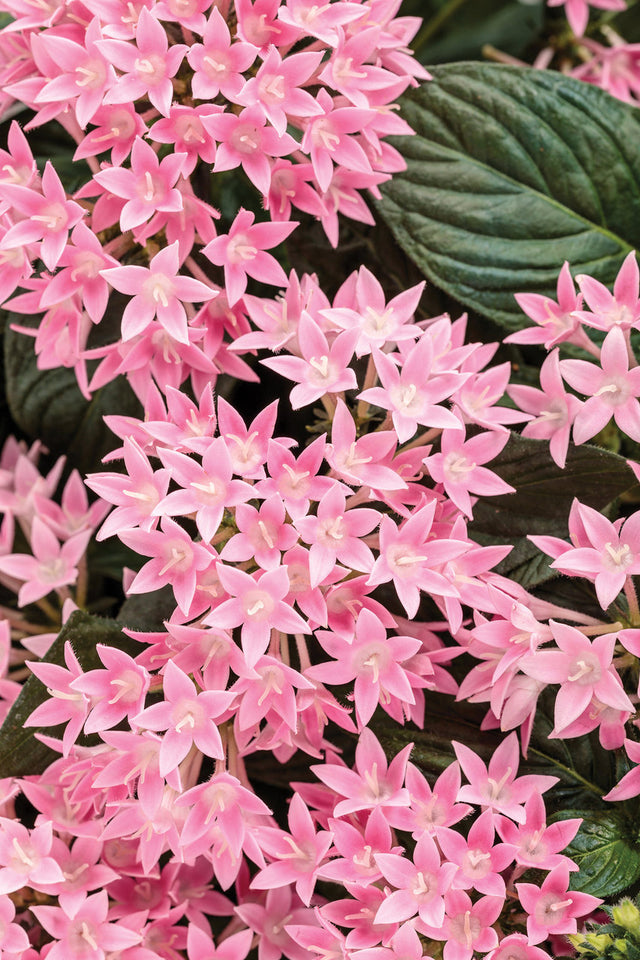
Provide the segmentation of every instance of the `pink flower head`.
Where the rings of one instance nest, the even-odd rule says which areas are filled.
[[[450,887],[456,872],[456,866],[451,863],[443,863],[435,842],[431,836],[425,833],[418,841],[414,849],[413,860],[393,854],[376,854],[376,862],[386,880],[397,889],[386,897],[375,916],[375,923],[404,922],[417,914],[424,923],[436,927],[442,926],[445,915],[444,894]]]
[[[563,864],[556,867],[549,873],[540,887],[527,883],[515,884],[522,905],[529,915],[527,922],[527,932],[530,944],[542,943],[551,934],[575,933],[577,929],[577,917],[581,917],[592,912],[602,901],[593,896],[568,889],[569,883],[569,865]]]
[[[326,394],[356,388],[357,383],[354,371],[349,367],[353,354],[357,335],[350,331],[337,335],[330,346],[325,334],[306,311],[301,316],[298,331],[298,337],[302,356],[278,356],[261,361],[264,365],[290,379],[295,381],[297,385],[291,391],[290,398],[292,406],[296,409],[314,402]]]
[[[609,634],[589,640],[581,631],[571,626],[550,620],[551,628],[559,650],[539,650],[533,655],[522,658],[519,665],[524,672],[535,679],[561,684],[555,703],[555,731],[560,732],[577,718],[589,705],[594,695],[602,702],[616,709],[633,711],[633,707],[612,664],[616,635]]]
[[[629,368],[629,356],[625,335],[619,326],[615,326],[608,332],[603,344],[600,357],[601,369],[594,363],[582,360],[570,359],[560,361],[561,374],[570,386],[584,394],[588,398],[575,417],[573,435],[576,444],[584,443],[605,427],[612,417],[619,429],[636,441],[640,441],[640,367]]]
[[[39,923],[55,940],[48,954],[52,960],[105,960],[106,955],[115,951],[120,952],[132,947],[140,941],[140,934],[121,923],[108,923],[108,913],[109,905],[107,892],[102,890],[81,900],[74,898],[72,904],[61,895],[60,907],[48,906],[33,907],[33,911]]]
[[[488,769],[476,754],[467,746],[454,741],[453,745],[459,762],[470,783],[462,787],[458,795],[460,800],[471,802],[504,814],[518,823],[525,823],[526,815],[522,805],[533,789],[543,792],[549,789],[559,780],[555,777],[532,775],[516,778],[519,761],[519,749],[517,736],[515,732],[509,735],[495,751],[489,763]]]
[[[74,584],[78,575],[77,564],[84,554],[91,536],[91,530],[83,530],[68,539],[61,545],[55,535],[39,516],[35,516],[32,521],[31,534],[31,546],[34,555],[20,554],[10,554],[0,557],[0,572],[24,582],[18,594],[18,605],[23,606],[32,603],[49,594],[52,590]]]
[[[587,275],[579,275],[576,279],[586,302],[592,312],[579,311],[575,314],[581,321],[597,329],[608,331],[616,326],[623,330],[638,326],[640,322],[640,275],[635,251],[631,251],[625,259],[615,280],[613,294],[600,282]]]
[[[182,195],[175,185],[181,173],[186,154],[180,153],[173,153],[160,160],[150,145],[138,136],[134,140],[131,156],[131,169],[114,166],[105,168],[94,175],[94,179],[102,188],[115,196],[127,201],[124,205],[120,214],[120,226],[123,231],[137,227],[149,220],[157,212],[174,212],[183,210],[183,200]]]
[[[169,47],[167,33],[157,18],[144,6],[138,18],[135,46],[126,41],[110,39],[97,41],[96,45],[108,60],[125,73],[105,95],[105,103],[117,104],[130,102],[146,95],[163,116],[169,117],[173,93],[172,79],[177,72],[188,48],[183,44],[173,44]]]
[[[310,633],[308,625],[283,599],[288,595],[290,586],[286,568],[281,566],[254,577],[239,569],[221,564],[218,569],[219,580],[231,598],[222,602],[209,617],[204,620],[205,624],[229,629],[241,625],[241,642],[248,666],[252,667],[268,648],[272,627],[288,633]]]
[[[246,83],[243,74],[254,62],[257,52],[253,44],[240,41],[232,42],[229,28],[218,7],[214,6],[202,33],[202,43],[195,43],[191,45],[187,54],[187,59],[194,72],[192,80],[192,91],[195,98],[212,101],[220,93],[227,99],[234,101]]]
[[[548,351],[561,342],[574,342],[580,339],[580,323],[575,313],[582,308],[582,296],[576,293],[568,262],[564,262],[557,281],[557,302],[541,294],[522,293],[514,295],[518,304],[525,314],[533,320],[537,326],[518,331],[505,338],[505,342],[524,343],[541,343]]]
[[[51,822],[46,822],[30,831],[20,823],[4,818],[0,818],[0,895],[11,893],[25,886],[31,886],[38,890],[42,885],[63,881],[64,877],[56,860],[50,855],[53,839]]]
[[[626,0],[547,0],[548,5],[552,7],[565,6],[565,12],[570,25],[577,37],[582,37],[586,30],[589,17],[589,5],[600,9],[620,11],[627,8]]]
[[[581,525],[585,535],[578,547],[565,549],[550,565],[569,575],[585,577],[594,583],[599,602],[604,609],[612,603],[623,588],[627,578],[640,571],[640,510],[633,514],[621,524],[613,524],[598,511],[575,500],[569,527],[572,540],[576,539],[576,524]]]
[[[262,222],[254,224],[255,214],[242,208],[235,219],[228,233],[217,237],[205,246],[202,251],[215,265],[224,267],[226,291],[230,306],[234,305],[246,290],[247,275],[263,282],[279,286],[287,286],[286,275],[276,259],[263,251],[281,243],[297,226],[297,222],[279,223]]]
[[[187,317],[183,303],[209,300],[216,296],[216,291],[202,282],[191,277],[178,275],[179,263],[179,245],[177,241],[156,254],[151,260],[148,268],[132,265],[117,267],[101,271],[101,275],[116,289],[132,297],[126,305],[122,318],[122,339],[126,342],[145,330],[156,317],[167,332],[180,343],[188,343]]]

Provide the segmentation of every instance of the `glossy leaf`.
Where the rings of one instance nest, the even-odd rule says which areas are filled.
[[[431,281],[467,306],[514,330],[528,324],[513,297],[523,291],[553,295],[561,264],[567,259],[576,273],[588,273],[609,284],[627,252],[640,244],[640,112],[597,88],[555,72],[491,64],[461,63],[433,68],[434,79],[403,97],[403,115],[417,134],[394,141],[407,163],[407,169],[382,187],[383,199],[377,206],[378,214],[387,221],[400,245]]]
[[[516,493],[481,499],[474,508],[474,522],[469,526],[470,535],[483,543],[511,543],[515,547],[499,568],[499,572],[516,580],[529,589],[557,575],[549,566],[550,561],[527,539],[527,534],[564,536],[570,508],[574,497],[595,508],[602,509],[635,483],[635,478],[625,459],[613,453],[588,445],[570,448],[565,469],[558,468],[549,455],[547,442],[525,438],[513,433],[504,450],[491,464],[491,469],[516,489]]]
[[[637,841],[637,828],[613,809],[605,810],[562,811],[562,819],[581,817],[583,822],[577,834],[564,852],[579,865],[579,872],[571,875],[571,888],[602,898],[616,897],[640,879],[640,847]]]

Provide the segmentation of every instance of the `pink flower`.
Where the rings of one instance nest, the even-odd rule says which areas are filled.
[[[518,739],[515,732],[509,735],[495,751],[487,767],[469,747],[454,741],[453,744],[459,763],[470,782],[469,786],[463,786],[458,795],[460,800],[471,802],[504,814],[518,823],[525,823],[526,815],[522,805],[533,789],[543,792],[549,789],[559,780],[555,777],[532,775],[516,778],[519,761]]]
[[[573,428],[573,436],[576,444],[584,443],[605,427],[612,415],[619,429],[636,441],[640,441],[640,367],[629,368],[629,356],[625,334],[617,325],[610,330],[603,344],[600,359],[602,370],[595,364],[587,361],[570,359],[560,361],[560,367],[563,378],[575,389],[589,397],[576,415]]]
[[[532,884],[526,883],[515,884],[522,905],[529,915],[527,922],[527,932],[530,944],[542,943],[551,934],[575,933],[577,929],[576,918],[592,912],[602,901],[591,895],[569,890],[569,866],[564,864],[554,868],[546,877],[540,888]]]
[[[43,885],[59,882],[65,880],[60,867],[50,854],[53,840],[51,822],[46,822],[30,831],[20,823],[0,817],[0,895],[11,893],[26,886],[31,886],[38,890]]]
[[[62,894],[60,898],[60,907],[46,906],[33,907],[33,912],[40,924],[55,939],[47,955],[53,960],[105,960],[106,955],[115,951],[122,951],[140,942],[140,934],[121,923],[110,923],[107,918],[109,905],[107,892],[102,890],[79,901],[75,897],[72,903],[68,902]]]
[[[465,440],[465,432],[463,426],[459,429],[444,429],[441,438],[441,451],[424,458],[424,463],[435,482],[442,483],[448,496],[468,517],[472,517],[472,506],[470,493],[486,496],[492,496],[515,492],[515,488],[505,482],[497,474],[480,465],[494,460],[509,440],[508,432],[488,431]]]
[[[604,610],[612,603],[623,588],[628,577],[640,572],[640,510],[633,514],[622,523],[613,524],[596,510],[575,500],[569,529],[572,540],[576,539],[576,526],[578,522],[584,531],[584,537],[577,547],[567,547],[550,565],[566,574],[584,577],[594,582],[599,602]],[[547,552],[545,544],[539,542],[540,547]]]
[[[137,135],[133,144],[131,156],[131,169],[114,166],[103,169],[94,175],[94,179],[102,188],[115,196],[126,200],[119,217],[121,230],[125,231],[139,226],[147,221],[157,212],[174,212],[183,210],[183,200],[182,195],[175,185],[181,173],[186,154],[178,153],[170,154],[160,161],[152,147]]]
[[[547,0],[549,6],[554,7],[565,5],[565,12],[571,28],[578,37],[582,37],[586,30],[589,17],[589,5],[600,9],[621,11],[627,8],[626,0]]]
[[[592,312],[577,311],[575,315],[583,322],[597,329],[608,331],[616,326],[623,330],[638,326],[640,322],[640,275],[635,251],[631,251],[625,259],[615,280],[613,294],[600,282],[587,275],[580,275],[576,278],[586,302]]]
[[[444,894],[450,887],[457,870],[453,863],[442,863],[436,844],[430,835],[425,833],[418,841],[413,852],[413,860],[393,854],[376,854],[376,862],[386,880],[397,889],[386,897],[375,916],[374,923],[400,923],[418,914],[420,920],[431,926],[440,927],[443,923],[445,915]]]
[[[139,15],[136,33],[136,46],[126,41],[110,39],[97,41],[96,45],[108,60],[125,73],[105,95],[104,102],[117,104],[131,102],[145,95],[164,117],[169,116],[173,92],[172,78],[177,73],[188,47],[184,44],[173,44],[169,47],[167,34],[159,20],[144,6]]]
[[[241,640],[248,667],[252,667],[268,648],[272,627],[287,633],[310,633],[309,626],[284,600],[289,591],[289,581],[286,568],[281,566],[254,577],[239,569],[221,564],[218,569],[219,578],[230,599],[224,600],[204,622],[211,625],[229,629],[242,624]]]
[[[312,403],[328,393],[336,393],[357,387],[355,372],[349,367],[358,335],[351,331],[339,334],[330,345],[325,335],[306,310],[301,317],[298,330],[298,339],[302,356],[278,356],[262,360],[261,363],[297,383],[290,393],[291,406],[296,409]]]
[[[541,294],[521,293],[515,295],[518,304],[525,314],[535,321],[536,327],[530,327],[509,335],[504,342],[513,343],[541,343],[548,351],[562,342],[583,342],[586,338],[576,314],[582,308],[582,296],[576,293],[568,262],[565,261],[558,277],[557,286],[557,302]]]
[[[20,554],[10,554],[0,557],[0,571],[23,582],[18,595],[18,606],[24,606],[40,599],[55,589],[74,584],[78,575],[77,564],[85,552],[91,535],[91,530],[83,530],[68,539],[61,545],[52,530],[36,515],[32,520],[31,535],[31,546],[34,555]]]
[[[170,660],[163,672],[163,701],[149,706],[131,720],[135,726],[156,731],[166,731],[161,743],[159,757],[159,772],[162,777],[178,767],[193,744],[206,756],[216,759],[224,758],[224,751],[216,722],[226,711],[235,699],[235,695],[229,692],[211,690],[197,693],[194,683]]]
[[[633,707],[612,664],[616,635],[610,634],[594,638],[592,642],[576,628],[550,620],[550,625],[559,650],[539,650],[533,655],[524,657],[519,661],[522,671],[533,678],[550,683],[560,683],[561,687],[556,697],[555,708],[555,731],[560,732],[579,717],[595,696],[602,702],[617,709],[633,711]]]
[[[215,5],[202,33],[203,44],[195,43],[191,45],[187,54],[187,59],[194,72],[191,84],[194,97],[203,100],[212,100],[220,93],[227,99],[234,101],[245,84],[243,74],[251,66],[257,55],[256,47],[252,44],[240,41],[231,42],[231,35],[228,27],[218,8]]]
[[[279,223],[265,222],[254,224],[255,214],[242,208],[234,220],[228,234],[218,236],[203,248],[202,253],[215,265],[224,267],[226,291],[230,306],[235,305],[247,288],[247,275],[263,282],[279,286],[287,286],[286,274],[276,260],[263,251],[281,243],[297,226],[297,222]]]

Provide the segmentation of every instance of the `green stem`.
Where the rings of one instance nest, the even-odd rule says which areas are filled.
[[[566,766],[554,758],[550,757],[541,751],[531,747],[530,752],[547,761],[554,766],[567,773],[570,777],[583,785],[588,790],[601,798],[603,794],[603,790],[593,783],[580,775],[576,770]]]
[[[467,0],[449,0],[424,26],[417,36],[415,41],[412,45],[412,50],[416,53],[425,46],[432,37],[437,34],[443,26]]]

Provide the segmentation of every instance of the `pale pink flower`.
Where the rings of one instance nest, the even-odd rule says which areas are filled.
[[[578,311],[574,315],[583,322],[597,329],[608,331],[617,325],[623,331],[639,325],[640,321],[640,275],[635,251],[631,251],[625,259],[617,275],[612,293],[602,283],[587,275],[578,275],[576,279],[586,302],[592,312]]]
[[[65,880],[61,869],[54,858],[50,855],[53,839],[51,822],[45,822],[30,831],[20,823],[4,818],[0,818],[0,895],[11,893],[28,885],[38,890],[42,884],[50,884]]]
[[[25,554],[10,554],[0,557],[0,571],[23,582],[18,595],[18,605],[23,606],[32,603],[49,594],[52,590],[74,584],[78,575],[77,564],[85,552],[92,533],[90,529],[81,531],[72,536],[61,545],[55,535],[39,516],[34,516],[31,527],[31,545],[33,556]]]
[[[602,902],[599,898],[583,893],[568,890],[569,882],[569,868],[566,863],[556,867],[549,873],[540,887],[527,883],[515,884],[520,901],[529,915],[527,922],[527,932],[530,944],[542,943],[551,934],[575,933],[577,929],[577,918],[590,913]]]
[[[376,862],[386,880],[397,889],[386,897],[375,916],[375,923],[385,923],[404,922],[417,914],[422,922],[439,928],[444,921],[445,913],[444,895],[450,887],[457,870],[456,864],[441,861],[441,857],[434,840],[426,832],[417,842],[411,859],[393,854],[376,854]]]
[[[204,42],[191,44],[187,54],[187,59],[194,72],[191,83],[193,95],[198,99],[212,101],[219,93],[233,102],[245,84],[244,72],[250,68],[258,52],[253,44],[240,41],[232,42],[229,29],[217,6],[214,6],[201,35]]]
[[[60,907],[48,906],[33,906],[33,912],[40,924],[55,939],[47,955],[53,960],[105,960],[106,955],[115,951],[122,951],[140,942],[140,934],[121,923],[108,923],[108,895],[104,889],[80,901],[75,897],[72,903],[65,899],[64,893],[60,897]]]

